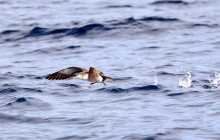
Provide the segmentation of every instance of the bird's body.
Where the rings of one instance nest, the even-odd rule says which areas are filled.
[[[88,80],[88,72],[84,73],[82,73],[77,75],[77,76],[69,78],[72,79],[77,79]]]
[[[102,84],[107,85],[103,82],[108,79],[115,81],[114,80],[114,79],[110,77],[104,76],[104,74],[99,70],[95,68],[91,67],[90,67],[89,71],[83,68],[75,67],[68,67],[70,68],[63,69],[52,74],[46,77],[46,79],[51,80],[57,80],[74,79],[78,79],[87,80],[91,82],[91,84],[98,83],[104,83]]]

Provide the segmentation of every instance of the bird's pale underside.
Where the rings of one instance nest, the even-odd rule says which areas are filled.
[[[104,75],[101,71],[95,68],[91,67],[90,67],[89,71],[83,68],[77,67],[68,67],[70,68],[63,69],[47,76],[46,79],[51,80],[57,80],[74,79],[80,79],[87,80],[91,82],[91,84],[98,83],[104,83],[102,84],[107,85],[103,82],[107,80],[111,80],[116,81],[113,78],[105,76]]]

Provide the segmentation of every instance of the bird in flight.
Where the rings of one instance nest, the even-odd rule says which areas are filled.
[[[91,82],[91,85],[97,83],[102,83],[106,86],[107,85],[103,82],[106,80],[111,80],[115,81],[116,80],[110,77],[104,76],[104,74],[99,70],[95,68],[91,67],[90,67],[89,71],[83,68],[77,67],[68,67],[70,68],[63,69],[47,76],[46,79],[51,80],[57,80],[74,79],[80,79],[87,80]]]

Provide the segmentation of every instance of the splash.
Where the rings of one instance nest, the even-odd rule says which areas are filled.
[[[217,78],[213,81],[210,80],[210,77],[209,80],[212,88],[216,88],[220,87],[220,74],[216,73],[215,74],[215,78]]]
[[[156,69],[153,67],[152,68],[153,72],[154,70],[154,85],[157,86],[158,86],[158,78]]]
[[[191,79],[191,73],[188,71],[184,70],[185,74],[186,73],[184,77],[179,80],[179,86],[184,88],[188,88],[191,87],[192,80]]]
[[[155,70],[154,79],[154,85],[157,86],[158,84],[158,79],[157,72]]]

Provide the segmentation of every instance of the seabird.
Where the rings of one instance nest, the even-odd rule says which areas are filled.
[[[51,80],[57,80],[74,79],[80,79],[87,80],[91,82],[91,85],[95,83],[102,83],[106,86],[107,85],[103,82],[106,80],[111,80],[116,81],[113,78],[105,76],[104,75],[101,71],[95,68],[91,67],[90,67],[89,71],[83,68],[77,67],[68,67],[70,68],[63,69],[47,76],[46,79]]]

